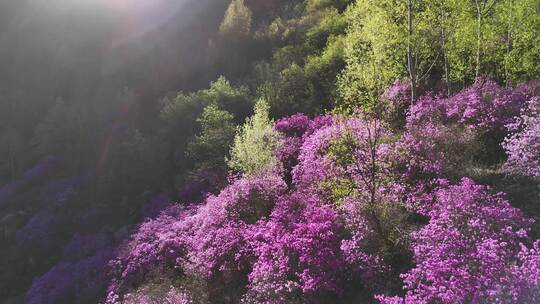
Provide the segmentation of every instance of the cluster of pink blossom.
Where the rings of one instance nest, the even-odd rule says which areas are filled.
[[[371,153],[369,145],[369,141],[373,141],[376,149],[380,150],[381,146],[376,141],[385,130],[379,126],[370,125],[359,119],[339,120],[337,118],[335,123],[317,131],[312,135],[306,138],[301,147],[300,153],[298,157],[299,165],[293,169],[293,175],[294,181],[297,186],[306,188],[319,187],[321,183],[328,179],[335,179],[342,178],[352,173],[350,166],[355,167],[357,161],[350,161],[350,163],[342,164],[338,157],[348,162],[347,158],[353,158],[361,161],[367,163],[369,157],[367,154]],[[368,166],[364,166],[359,170],[364,171]],[[337,151],[332,151],[333,146],[337,147]],[[376,155],[381,155],[380,151],[375,151]]]
[[[112,278],[107,290],[107,299],[106,303],[118,303],[121,299],[121,293],[132,284],[138,283],[140,276],[154,268],[167,263],[174,264],[177,254],[182,251],[185,245],[181,235],[182,227],[178,227],[177,223],[182,223],[181,220],[189,215],[191,210],[175,205],[163,211],[157,219],[149,219],[140,226],[129,242],[118,249],[117,257],[109,263]]]
[[[26,298],[27,303],[34,304],[65,303],[78,303],[90,300],[98,301],[101,297],[103,288],[105,288],[107,275],[106,268],[107,262],[112,258],[112,250],[109,248],[102,248],[94,254],[76,261],[63,261],[59,263],[43,275],[34,279],[31,287],[27,293]]]
[[[218,196],[210,196],[204,205],[188,208],[182,208],[175,205],[164,211],[155,219],[150,219],[143,223],[123,250],[118,259],[112,263],[117,272],[108,292],[108,302],[115,303],[119,301],[122,290],[138,283],[147,272],[160,266],[169,266],[190,274],[210,279],[220,276],[226,280],[245,270],[247,255],[245,251],[246,233],[259,219],[269,215],[278,196],[284,193],[286,186],[280,177],[270,176],[240,179],[224,189]]]
[[[508,156],[506,167],[508,171],[531,176],[536,178],[540,178],[540,96],[535,96],[528,101],[527,106],[522,111],[521,115],[512,122],[507,125],[510,134],[505,140],[503,145]]]
[[[201,206],[196,215],[187,219],[186,223],[190,226],[190,230],[184,237],[187,244],[187,253],[182,263],[183,269],[209,277],[220,274],[232,273],[242,271],[247,259],[245,250],[246,236],[247,231],[261,219],[269,216],[278,197],[286,191],[286,186],[280,177],[269,175],[270,176],[246,178],[238,180],[224,190],[217,196],[209,197],[205,205]]]
[[[459,185],[448,185],[441,187],[434,192],[434,203],[429,213],[429,223],[417,232],[412,234],[412,243],[416,267],[402,275],[407,293],[404,299],[379,296],[380,303],[509,303],[537,303],[540,287],[538,244],[531,251],[519,242],[528,241],[527,232],[532,222],[524,218],[520,211],[510,206],[508,202],[502,198],[502,194],[492,194],[489,188],[475,184],[471,179],[463,179]],[[523,273],[515,270],[532,267]]]
[[[328,115],[318,116],[313,119],[309,119],[305,114],[298,114],[283,118],[277,121],[274,126],[277,131],[284,135],[276,152],[275,152],[278,159],[282,164],[286,181],[291,184],[292,180],[292,170],[298,163],[298,158],[300,151],[300,149],[307,137],[308,137],[316,131],[326,126],[331,125],[334,119],[333,117]]]
[[[406,80],[397,80],[385,90],[381,97],[391,101],[395,104],[402,104],[410,101],[411,92],[410,87],[410,82]]]
[[[420,126],[409,126],[397,145],[400,152],[395,159],[401,164],[402,173],[408,180],[413,181],[444,177],[453,177],[462,173],[471,163],[476,148],[475,135],[471,130],[458,127],[428,122]]]
[[[526,109],[527,101],[537,99],[537,83],[531,83],[503,89],[493,81],[479,78],[474,85],[448,97],[427,95],[420,97],[407,113],[405,129],[399,144],[402,153],[398,157],[403,166],[405,177],[415,180],[434,178],[456,178],[463,174],[475,159],[482,159],[488,163],[499,163],[505,156],[500,146],[506,133],[504,126],[507,125],[513,131],[527,129],[532,132],[525,131],[506,139],[507,153],[516,155],[510,159],[514,167],[522,168],[525,163],[534,167],[534,146],[522,155],[518,152],[523,146],[534,142],[534,123],[529,123],[526,129],[521,121],[516,123],[514,118],[521,110],[530,115],[531,111]]]
[[[286,303],[297,297],[312,297],[325,291],[338,292],[342,289],[342,272],[345,265],[340,249],[340,242],[342,231],[336,211],[322,204],[317,197],[304,193],[297,193],[282,197],[276,205],[269,220],[261,223],[251,231],[250,246],[254,251],[256,259],[249,277],[250,283],[247,297],[260,303]]]
[[[126,295],[125,304],[189,304],[193,303],[189,295],[184,292],[171,288],[164,297],[152,297],[143,292],[138,292],[134,294],[130,294]]]
[[[407,123],[410,125],[421,125],[425,122],[454,123],[462,124],[474,129],[492,129],[503,126],[511,121],[514,116],[518,115],[523,106],[530,97],[535,94],[536,84],[532,83],[509,88],[503,88],[492,80],[480,78],[471,86],[451,96],[447,97],[427,95],[420,97],[416,103],[410,108]]]

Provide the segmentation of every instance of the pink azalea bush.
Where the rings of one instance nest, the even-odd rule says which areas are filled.
[[[269,220],[261,223],[251,231],[250,245],[253,249],[256,259],[249,277],[250,282],[247,299],[255,300],[259,303],[285,303],[296,297],[312,297],[323,291],[338,292],[342,289],[342,272],[345,265],[340,249],[340,240],[342,228],[337,220],[338,216],[335,211],[321,203],[316,197],[303,193],[296,193],[290,196],[284,196],[278,202]]]
[[[398,144],[398,148],[401,153],[397,156],[396,160],[401,163],[403,176],[412,182],[421,180],[444,177],[453,177],[462,173],[473,163],[473,156],[477,149],[477,145],[475,141],[475,133],[469,129],[428,122],[420,126],[409,126],[402,136]]]
[[[417,102],[410,108],[407,120],[407,125],[421,125],[425,122],[454,123],[462,124],[473,129],[480,129],[484,130],[502,127],[511,121],[514,116],[518,115],[521,109],[529,98],[535,94],[535,84],[522,85],[514,88],[503,88],[492,80],[480,78],[471,86],[449,97],[435,96],[428,94],[419,98]]]
[[[506,167],[507,171],[531,176],[536,178],[540,178],[540,96],[536,96],[527,102],[527,107],[524,108],[520,116],[515,119],[512,123],[506,124],[510,134],[505,140],[503,145],[508,156]]]
[[[392,144],[389,140],[388,131],[379,120],[369,120],[355,119],[341,120],[337,119],[333,124],[320,129],[305,139],[298,157],[300,164],[293,169],[293,178],[297,187],[317,190],[321,190],[321,183],[343,179],[347,179],[356,184],[357,187],[367,187],[363,180],[372,173],[378,176],[386,175],[390,167],[388,157],[392,148]],[[375,163],[371,163],[372,159]]]
[[[505,157],[500,145],[508,131],[516,133],[512,138],[506,138],[506,144],[507,154],[511,154],[510,149],[514,147],[514,154],[518,154],[520,138],[517,131],[525,128],[513,118],[522,111],[528,113],[532,111],[525,109],[527,101],[536,98],[537,84],[531,83],[508,88],[502,88],[492,81],[485,79],[478,79],[473,85],[449,97],[426,95],[418,98],[417,102],[408,110],[404,132],[399,143],[401,153],[396,160],[402,164],[402,173],[406,178],[415,182],[428,180],[434,178],[455,178],[466,173],[474,161],[483,159],[490,163],[498,163]],[[524,141],[529,140],[528,145],[534,141],[530,135],[526,135]],[[530,152],[527,157],[531,157],[535,152]],[[528,159],[523,162],[535,163]],[[518,160],[521,156],[512,158]],[[520,163],[512,160],[511,163]],[[529,151],[535,151],[534,147]],[[532,132],[524,134],[535,134]]]
[[[333,123],[333,117],[328,115],[318,116],[311,120],[302,113],[279,119],[274,125],[274,129],[281,133],[283,136],[280,144],[276,151],[277,158],[281,163],[283,167],[285,178],[288,183],[292,183],[292,170],[298,163],[298,158],[300,151],[300,149],[306,139],[317,130],[329,125]]]
[[[126,295],[126,299],[123,303],[130,304],[192,304],[193,302],[188,294],[184,292],[174,289],[176,288],[171,288],[164,297],[152,297],[144,293],[140,292]]]
[[[538,244],[530,251],[519,242],[527,241],[527,231],[533,222],[524,218],[521,212],[503,199],[501,194],[491,194],[490,189],[476,184],[471,179],[463,179],[460,184],[441,187],[434,194],[434,203],[429,214],[429,223],[418,231],[412,234],[412,246],[416,267],[402,275],[407,293],[403,299],[379,296],[380,303],[508,303],[536,303],[540,289],[538,271]],[[515,271],[526,267],[533,267],[522,275]]]
[[[166,210],[156,219],[150,219],[141,225],[119,257],[112,264],[118,274],[109,287],[108,300],[112,304],[119,301],[122,287],[141,281],[143,276],[151,270],[161,265],[167,265],[191,274],[204,277],[209,279],[216,276],[234,276],[245,267],[247,253],[243,251],[247,229],[261,218],[269,215],[277,197],[286,190],[284,182],[278,176],[268,176],[264,177],[255,177],[238,180],[224,190],[217,196],[208,197],[206,204],[192,208],[184,208],[174,206]]]

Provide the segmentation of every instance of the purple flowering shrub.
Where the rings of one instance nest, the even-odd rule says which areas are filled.
[[[418,99],[416,103],[409,109],[409,113],[407,119],[407,124],[421,125],[425,122],[454,123],[465,125],[473,129],[489,130],[490,129],[501,128],[506,124],[510,122],[514,116],[518,115],[521,109],[530,97],[535,94],[535,85],[533,84],[507,88],[503,88],[493,81],[488,79],[478,79],[473,85],[449,97],[426,95]]]
[[[193,302],[191,298],[187,293],[183,292],[171,287],[169,291],[165,295],[159,296],[152,296],[148,295],[148,292],[143,291],[139,291],[136,293],[131,293],[126,295],[125,304],[192,304]]]
[[[38,250],[47,250],[56,243],[61,233],[61,226],[62,224],[61,219],[49,210],[44,210],[33,215],[24,226],[17,230],[15,235],[17,243],[21,246]]]
[[[429,223],[416,232],[412,233],[412,246],[416,267],[402,275],[407,292],[404,299],[379,296],[380,303],[432,303],[535,303],[538,299],[539,286],[538,244],[531,250],[526,249],[520,242],[527,241],[527,232],[532,222],[524,218],[520,210],[513,208],[500,194],[491,194],[490,189],[476,184],[471,179],[463,179],[461,184],[444,186],[435,191],[433,204],[428,214]],[[521,275],[517,270],[528,266],[532,268]]]
[[[405,229],[408,213],[405,208],[405,195],[403,186],[395,174],[396,142],[381,120],[365,117],[342,120],[335,119],[333,124],[319,130],[305,140],[299,156],[299,165],[293,169],[295,186],[299,189],[307,189],[332,203],[340,215],[340,219],[345,225],[346,234],[342,239],[341,248],[351,276],[356,278],[369,290],[385,288],[396,283],[388,278],[388,274],[407,265],[407,254],[403,247],[406,241],[398,231]]]
[[[28,304],[70,303],[80,303],[86,301],[93,300],[97,301],[103,297],[102,293],[105,288],[107,275],[107,269],[106,265],[112,256],[112,250],[109,248],[103,248],[91,256],[75,261],[62,261],[57,264],[45,274],[34,279],[31,287],[27,293],[26,298]]]
[[[382,95],[382,98],[388,100],[397,105],[406,103],[410,101],[411,92],[410,87],[410,82],[406,80],[397,80],[386,89]]]
[[[536,96],[528,101],[527,106],[522,111],[521,115],[512,122],[507,125],[507,128],[510,133],[508,137],[504,141],[503,145],[508,156],[506,166],[507,172],[519,173],[540,179],[540,96]]]
[[[183,229],[183,225],[174,225],[178,222],[182,223],[182,219],[190,215],[190,210],[174,205],[165,210],[155,219],[149,219],[139,226],[136,232],[128,243],[121,246],[118,250],[117,257],[110,262],[110,272],[112,276],[112,280],[107,289],[107,299],[106,303],[118,303],[121,299],[120,295],[123,290],[140,281],[144,275],[152,269],[166,263],[174,264],[176,258],[183,251],[184,243],[181,233]]]
[[[298,163],[298,158],[301,147],[306,139],[317,130],[329,125],[333,123],[333,117],[328,115],[318,116],[310,120],[305,114],[298,114],[283,118],[275,122],[274,129],[282,134],[283,136],[279,145],[275,153],[277,158],[281,163],[283,168],[285,179],[289,185],[292,183],[292,170]]]
[[[175,206],[169,208],[154,220],[150,219],[141,225],[119,257],[113,264],[117,270],[117,275],[109,287],[108,300],[112,304],[119,300],[123,288],[141,281],[143,276],[160,265],[168,266],[182,271],[187,274],[202,277],[209,280],[217,280],[222,283],[232,281],[245,272],[248,254],[245,250],[246,232],[261,218],[269,215],[278,196],[284,192],[286,187],[283,181],[278,176],[265,176],[240,179],[224,189],[218,196],[210,196],[204,205],[186,209]]]
[[[187,223],[192,229],[184,236],[186,241],[187,253],[182,262],[182,267],[187,271],[209,278],[213,276],[233,275],[239,271],[245,270],[247,257],[243,247],[246,241],[246,233],[259,219],[269,216],[277,198],[287,189],[284,183],[278,176],[271,176],[248,178],[235,181],[232,185],[226,188],[217,196],[209,197],[205,205],[200,207],[197,214],[187,219]]]
[[[253,248],[256,258],[253,268],[249,276],[249,290],[244,300],[250,303],[254,301],[258,303],[288,303],[297,298],[320,296],[320,292],[339,292],[342,287],[342,275],[345,264],[340,249],[340,241],[342,230],[336,211],[322,204],[316,197],[303,193],[294,193],[279,200],[268,221],[263,221],[251,231],[249,246]]]
[[[280,132],[288,137],[302,137],[309,127],[310,127],[311,121],[307,116],[301,113],[299,113],[294,115],[283,118],[279,120],[274,123],[274,129]]]
[[[331,181],[346,181],[361,189],[369,186],[364,182],[366,177],[372,173],[378,177],[388,173],[389,164],[386,160],[392,149],[392,144],[388,142],[387,131],[379,120],[347,119],[336,122],[317,131],[306,139],[301,148],[299,156],[299,165],[293,169],[293,178],[295,185],[299,188],[311,189],[325,192],[324,184]],[[354,192],[361,192],[352,190]]]
[[[380,98],[378,110],[382,112],[384,120],[394,129],[401,130],[405,124],[406,114],[407,110],[411,104],[411,99],[410,82],[405,80],[397,80],[384,91]]]
[[[398,144],[398,149],[401,153],[396,157],[396,161],[401,162],[401,174],[411,183],[418,181],[426,180],[443,177],[453,177],[458,176],[467,170],[472,165],[474,153],[478,150],[475,136],[475,132],[470,129],[428,122],[420,126],[409,126],[402,136]]]
[[[435,96],[428,94],[419,98],[415,104],[408,110],[405,127],[399,146],[402,152],[398,159],[402,166],[402,174],[413,182],[420,182],[434,178],[455,178],[465,174],[474,162],[480,161],[490,164],[497,164],[505,157],[501,145],[506,134],[505,124],[515,131],[522,128],[519,123],[510,124],[525,106],[528,100],[534,99],[537,94],[537,84],[533,83],[507,88],[502,88],[492,81],[485,79],[478,79],[473,85],[449,97]],[[517,147],[520,135],[516,135],[513,140],[507,139],[509,149],[513,146]]]
[[[346,233],[341,242],[341,249],[349,277],[355,279],[358,284],[370,291],[383,290],[397,284],[396,280],[391,277],[393,270],[387,259],[390,258],[383,249],[386,245],[384,240],[375,227],[373,216],[368,208],[363,207],[356,201],[352,199],[347,199],[339,206],[339,211],[343,220]],[[401,217],[397,216],[395,219],[399,221]]]
[[[473,85],[449,97],[435,96],[428,94],[419,98],[415,104],[409,108],[406,120],[406,129],[410,132],[415,129],[428,129],[432,128],[439,129],[443,126],[455,129],[470,129],[465,133],[473,134],[476,142],[477,150],[471,156],[489,164],[495,164],[504,160],[504,152],[500,146],[507,132],[505,126],[513,121],[515,117],[531,98],[537,94],[537,83],[532,83],[506,88],[501,87],[491,80],[487,79],[478,79]]]

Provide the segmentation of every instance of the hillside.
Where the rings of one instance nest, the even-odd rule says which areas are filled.
[[[96,0],[8,0],[0,3],[0,260],[0,302],[37,304],[88,303],[120,304],[277,303],[540,303],[540,3],[536,0],[446,0],[442,1],[406,0],[202,0]]]

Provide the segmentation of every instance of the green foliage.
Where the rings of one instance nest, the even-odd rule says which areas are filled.
[[[228,162],[230,168],[237,172],[247,175],[252,175],[260,173],[272,167],[276,162],[274,151],[278,147],[279,139],[279,133],[273,129],[272,122],[269,118],[269,106],[262,98],[255,104],[254,115],[246,120],[245,124],[239,128],[235,137],[233,146],[230,153],[231,156]]]
[[[235,136],[235,126],[233,120],[233,115],[226,111],[219,109],[217,105],[212,104],[204,108],[202,115],[197,120],[201,127],[201,132],[197,135],[193,141],[188,144],[187,152],[190,158],[195,161],[194,172],[197,175],[207,174],[209,172],[215,172],[223,174],[227,172],[227,165],[225,161]]]
[[[211,130],[214,126],[218,128],[229,127],[233,124],[239,124],[251,113],[253,104],[247,88],[243,87],[234,87],[223,76],[211,83],[210,88],[187,94],[181,93],[163,100],[160,116],[167,124],[165,131],[167,140],[170,146],[169,151],[169,167],[171,179],[185,180],[187,175],[198,172],[208,166],[221,166],[220,162],[224,159],[227,154],[223,153],[218,161],[217,152],[228,152],[229,144],[214,152],[206,150],[207,156],[214,159],[208,160],[197,156],[196,163],[193,162],[196,151],[201,152],[197,149],[212,149],[208,144],[213,136],[220,137],[221,143],[226,143],[230,135],[230,130]],[[189,153],[185,153],[189,147],[194,150]],[[195,136],[199,132],[199,137]],[[178,174],[184,175],[179,177]]]
[[[507,28],[507,47],[505,57],[505,66],[508,76],[507,80],[511,83],[517,83],[523,81],[540,78],[540,36],[537,31],[540,27],[540,2],[533,0],[522,0],[518,1],[512,0],[506,0],[504,3],[498,6],[497,17],[501,25],[506,24]]]
[[[244,0],[233,0],[230,4],[225,13],[224,18],[219,28],[220,35],[228,35],[230,39],[233,37],[244,38],[248,37],[250,34],[252,22],[252,13],[249,8],[245,5]]]
[[[354,165],[355,156],[354,151],[359,148],[360,145],[354,135],[349,132],[345,132],[342,136],[331,141],[326,152],[327,156],[335,162],[335,164],[341,167],[346,167]],[[323,182],[321,186],[329,193],[332,201],[340,204],[344,199],[352,197],[357,191],[355,183],[347,178],[334,178]]]
[[[502,82],[513,83],[538,77],[538,61],[540,54],[537,31],[540,25],[539,20],[540,5],[535,0],[519,1],[508,0],[500,1],[478,1],[481,8],[479,14],[474,1],[462,0],[428,1],[412,1],[412,33],[410,37],[407,32],[407,6],[405,1],[385,0],[381,1],[359,0],[347,8],[346,15],[348,22],[345,50],[346,67],[340,75],[338,81],[338,90],[342,99],[338,107],[346,112],[357,107],[371,109],[384,89],[397,79],[410,79],[407,63],[407,47],[410,40],[411,55],[415,65],[416,87],[421,89],[445,84],[448,92],[472,83],[477,76],[488,76]]]
[[[444,29],[447,38],[444,51],[448,58],[451,82],[463,85],[472,82],[475,77],[477,49],[480,46],[480,75],[488,76],[503,82],[509,82],[513,83],[529,80],[538,77],[538,59],[540,55],[537,32],[540,25],[540,19],[538,15],[540,11],[540,4],[535,0],[516,1],[512,0],[494,1],[479,1],[480,5],[484,4],[480,27],[478,23],[478,15],[474,1],[456,0],[439,2],[426,2],[430,14],[434,16],[429,27],[440,31]]]
[[[345,53],[346,67],[340,75],[338,81],[339,92],[345,108],[364,107],[371,108],[385,88],[396,80],[408,77],[407,62],[407,9],[405,1],[386,0],[382,1],[360,0],[348,8],[346,15],[349,25],[346,38]],[[415,5],[413,33],[410,39],[419,77],[432,72],[432,65],[438,58],[437,37],[437,31],[430,20],[431,16],[427,12],[424,1],[414,1]]]
[[[233,87],[229,81],[222,76],[215,81],[211,83],[208,89],[186,94],[181,92],[175,96],[167,97],[162,101],[162,108],[160,114],[161,118],[170,125],[180,124],[189,125],[193,125],[200,114],[207,105],[214,104],[227,111],[234,114],[240,121],[246,117],[250,112],[253,104],[250,97],[249,92],[246,87]]]
[[[346,20],[337,8],[342,5],[333,1],[310,1],[305,3],[305,7],[300,14],[287,20],[280,18],[276,19],[267,29],[259,32],[272,36],[274,40],[281,41],[284,45],[274,51],[271,61],[258,63],[255,68],[258,95],[268,101],[273,118],[300,112],[309,113],[319,113],[331,108],[336,99],[335,82],[336,76],[344,66],[343,53],[344,40],[342,35],[346,27]]]

